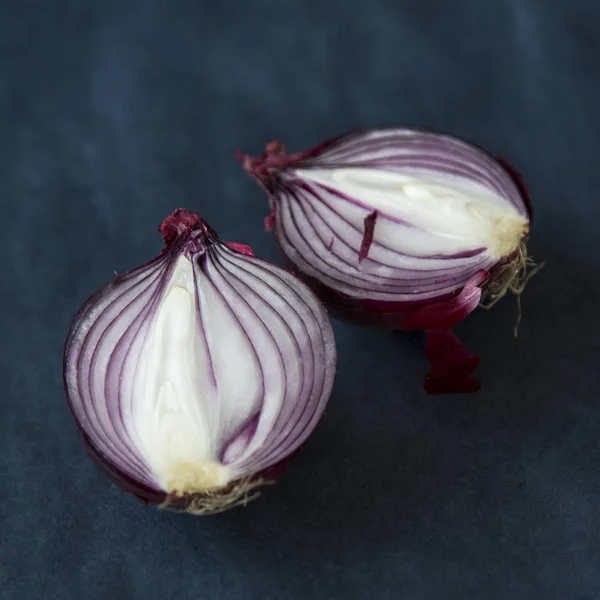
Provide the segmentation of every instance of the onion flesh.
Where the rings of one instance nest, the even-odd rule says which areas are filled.
[[[161,229],[167,246],[158,258],[106,285],[88,300],[75,319],[65,346],[64,368],[65,386],[70,407],[93,458],[114,480],[146,502],[183,504],[202,514],[221,510],[247,498],[247,492],[263,481],[261,474],[272,472],[302,445],[318,422],[331,392],[336,360],[334,338],[326,311],[306,286],[286,271],[254,256],[247,246],[221,242],[201,217],[180,209],[165,220]]]
[[[534,266],[525,249],[531,226],[531,202],[520,177],[505,162],[470,144],[448,135],[408,128],[382,128],[355,131],[328,141],[306,152],[287,154],[281,142],[271,142],[260,157],[239,156],[245,170],[267,191],[272,212],[265,225],[274,231],[283,256],[290,267],[313,288],[334,315],[357,323],[406,330],[445,331],[445,346],[457,348],[449,328],[461,321],[483,301],[494,303],[508,291],[520,293]],[[456,391],[457,385],[448,371],[448,390]],[[434,373],[438,373],[441,359],[431,365]],[[427,346],[442,342],[434,335]],[[436,375],[438,393],[444,388]],[[440,357],[436,350],[427,354]]]

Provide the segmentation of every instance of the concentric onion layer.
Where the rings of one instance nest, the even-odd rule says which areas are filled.
[[[326,312],[308,288],[289,273],[265,261],[235,251],[212,238],[203,247],[177,242],[161,257],[105,286],[84,305],[74,322],[66,344],[64,365],[65,385],[73,415],[95,452],[113,469],[140,488],[138,492],[194,493],[223,487],[280,463],[306,440],[322,414],[332,388],[336,357],[333,333]]]
[[[529,209],[526,201],[511,175],[490,155],[478,148],[449,136],[409,129],[378,129],[356,132],[324,144],[291,160],[279,159],[282,168],[263,169],[257,177],[269,172],[269,180],[264,182],[273,195],[275,214],[275,232],[282,251],[301,274],[346,297],[390,308],[429,302],[456,293],[479,273],[488,272],[515,249],[529,229]],[[365,245],[365,230],[369,219],[374,227],[365,260],[359,260]]]

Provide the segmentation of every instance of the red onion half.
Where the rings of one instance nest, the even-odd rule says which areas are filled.
[[[64,381],[69,404],[93,460],[120,486],[147,503],[184,507],[197,514],[215,513],[248,500],[305,441],[320,419],[332,389],[336,359],[334,337],[326,310],[305,285],[283,269],[254,256],[249,247],[220,241],[213,230],[196,214],[177,209],[160,227],[166,246],[159,257],[104,286],[85,303],[75,319],[67,338],[64,357]]]
[[[266,228],[274,230],[281,251],[294,272],[308,283],[336,316],[358,323],[412,331],[418,330],[437,331],[427,339],[428,354],[432,360],[432,370],[426,380],[426,389],[431,392],[475,391],[480,385],[471,377],[478,359],[461,348],[449,329],[483,302],[490,306],[509,290],[519,294],[534,265],[527,256],[525,243],[531,227],[531,203],[519,176],[510,167],[481,149],[451,136],[414,129],[385,128],[354,131],[326,142],[306,152],[286,154],[280,142],[271,142],[260,157],[238,156],[247,172],[267,190],[272,214],[265,220]]]

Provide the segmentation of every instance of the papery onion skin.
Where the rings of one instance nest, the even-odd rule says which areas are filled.
[[[203,506],[196,514],[211,514],[245,502],[249,496],[244,493],[227,500],[238,487],[250,490],[274,483],[313,430],[321,416],[332,389],[336,361],[335,342],[326,310],[304,283],[279,267],[256,257],[248,245],[220,241],[213,229],[195,213],[180,208],[166,218],[160,228],[165,244],[159,256],[145,265],[118,277],[91,296],[75,317],[65,344],[63,374],[68,403],[90,458],[111,480],[145,504],[181,508]],[[136,406],[127,407],[125,400],[136,401],[123,390],[128,385],[118,373],[137,372],[144,355],[135,352],[136,342],[143,348],[142,325],[151,326],[153,314],[159,315],[173,271],[183,255],[189,256],[198,281],[216,290],[223,289],[219,306],[250,332],[249,347],[253,338],[271,340],[282,354],[272,366],[263,354],[260,358],[270,377],[302,377],[297,383],[286,383],[282,390],[299,391],[297,399],[287,393],[279,399],[270,392],[272,417],[268,417],[264,403],[258,412],[238,413],[239,427],[218,442],[219,448],[216,460],[226,466],[227,472],[239,474],[219,487],[210,487],[205,491],[162,488],[152,471],[152,464],[144,462],[146,455],[134,445],[138,430],[131,415]],[[140,315],[127,318],[127,312],[151,288],[150,300],[140,306]],[[272,306],[257,293],[264,288],[272,297],[280,289],[285,295]],[[245,325],[232,310],[237,304],[257,321]],[[115,337],[119,318],[132,320],[119,338]],[[107,361],[94,350],[89,358],[89,348],[113,349]],[[204,296],[199,296],[198,315],[199,320],[208,305]],[[253,439],[261,432],[263,443],[252,450]],[[130,354],[137,362],[133,371],[127,366]],[[95,367],[105,379],[95,383]],[[229,449],[235,446],[237,454],[227,459]],[[271,418],[271,429],[260,425]],[[220,400],[219,388],[214,388],[215,399]],[[110,312],[122,302],[123,310]],[[209,361],[214,347],[208,344]],[[234,290],[245,290],[245,298]],[[110,369],[114,361],[120,370]],[[292,362],[297,356],[301,363]]]
[[[522,178],[504,158],[496,158],[485,150],[452,136],[414,128],[376,128],[358,130],[333,138],[305,152],[286,154],[282,142],[270,142],[262,155],[254,158],[238,153],[238,157],[247,173],[265,189],[270,199],[271,214],[265,220],[266,230],[273,230],[282,255],[289,268],[309,285],[326,305],[333,316],[358,324],[407,331],[446,331],[467,317],[480,303],[485,290],[512,262],[529,237],[532,213],[530,198]],[[407,290],[387,294],[383,299],[383,280],[378,281],[377,263],[367,261],[372,244],[378,244],[378,221],[393,218],[375,210],[361,197],[350,197],[336,185],[305,178],[310,173],[360,171],[365,169],[382,173],[436,174],[436,168],[447,177],[486,187],[522,219],[522,230],[516,230],[514,240],[507,255],[497,256],[484,247],[467,249],[459,255],[432,257],[448,262],[449,270],[437,272],[442,277],[436,293],[436,271],[426,265],[427,257],[414,256],[426,266],[411,279],[410,271],[397,270],[385,280],[390,289]],[[364,218],[361,232],[356,215],[351,217],[343,212],[351,205],[352,211],[361,210]],[[431,393],[442,393],[443,385],[425,385]],[[427,281],[429,293],[411,292],[422,286],[421,281]],[[458,391],[455,382],[450,382],[447,390]],[[379,244],[379,257],[389,249]],[[473,391],[473,385],[468,384],[463,391]],[[337,221],[344,224],[344,230],[337,229]],[[366,292],[370,286],[379,292]],[[403,236],[401,225],[397,235]],[[353,233],[346,233],[349,224]]]

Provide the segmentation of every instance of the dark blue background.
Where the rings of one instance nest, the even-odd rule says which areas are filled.
[[[0,200],[2,213],[0,464],[0,599],[210,599],[591,600],[600,598],[600,457],[598,271],[600,80],[600,4],[595,0],[400,0],[340,1],[4,0],[0,5]],[[484,390],[477,396],[427,397],[420,386],[426,366],[421,338],[336,324],[340,368],[327,415],[284,479],[253,505],[210,518],[179,516],[144,508],[114,486],[87,460],[63,396],[61,374],[62,346],[71,318],[87,296],[109,279],[148,260],[162,248],[155,228],[174,207],[199,210],[223,238],[251,244],[259,255],[278,260],[274,240],[262,230],[266,198],[235,162],[235,149],[258,154],[271,138],[281,138],[291,150],[302,150],[346,129],[377,124],[419,125],[455,133],[509,158],[526,176],[537,212],[531,252],[549,263],[523,295],[524,318],[517,341],[512,336],[515,302],[507,299],[489,313],[480,311],[456,329],[467,347],[481,355]]]

